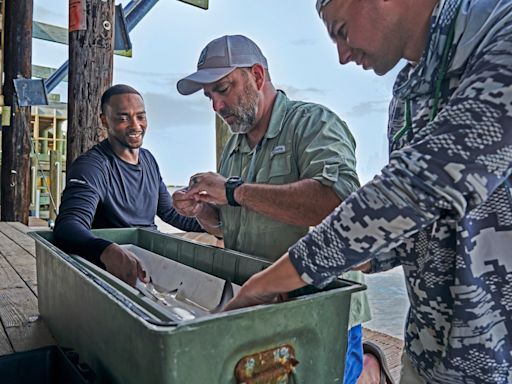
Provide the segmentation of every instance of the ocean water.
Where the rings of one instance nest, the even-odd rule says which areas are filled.
[[[381,332],[403,339],[406,315],[409,307],[409,304],[402,267],[400,266],[388,271],[375,274],[365,275],[368,288],[368,294],[372,316],[372,320],[363,324],[364,327]]]

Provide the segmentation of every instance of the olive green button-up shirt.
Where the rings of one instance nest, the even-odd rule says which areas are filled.
[[[218,172],[226,177],[239,176],[249,183],[257,183],[281,185],[295,182],[304,179],[314,179],[332,188],[342,200],[359,187],[359,183],[355,168],[355,142],[346,124],[335,114],[324,106],[316,104],[290,100],[283,92],[278,92],[267,131],[262,140],[256,147],[250,148],[245,134],[236,134],[231,137],[224,148]],[[220,207],[220,216],[223,227],[225,247],[274,261],[287,251],[289,247],[308,232],[309,227],[289,225],[272,219],[243,207],[234,207],[226,205]],[[370,319],[366,293],[353,295],[350,325],[354,325]],[[342,277],[361,282],[365,279],[360,272],[350,272]]]

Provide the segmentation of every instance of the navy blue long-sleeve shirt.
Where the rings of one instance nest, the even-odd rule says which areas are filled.
[[[113,242],[95,237],[91,232],[91,228],[109,228],[142,227],[156,228],[154,221],[155,214],[168,224],[186,231],[204,231],[195,219],[179,215],[173,208],[171,197],[162,180],[156,160],[149,151],[142,148],[139,151],[139,164],[135,165],[125,162],[115,155],[108,140],[104,140],[76,159],[68,171],[67,180],[54,230],[55,244],[65,251],[78,254],[98,265],[103,266],[99,258],[104,249]]]

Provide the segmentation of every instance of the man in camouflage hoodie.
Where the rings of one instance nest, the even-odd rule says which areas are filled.
[[[338,49],[340,64],[354,62],[381,75],[386,73],[402,59],[408,60],[395,82],[390,108],[388,132],[391,158],[379,175],[348,198],[316,228],[290,248],[271,268],[252,277],[226,309],[250,305],[271,300],[278,294],[307,284],[323,287],[339,274],[371,259],[371,272],[378,272],[402,264],[404,271],[411,305],[405,331],[405,350],[402,359],[402,383],[512,383],[512,171],[512,0],[317,0],[317,9]]]

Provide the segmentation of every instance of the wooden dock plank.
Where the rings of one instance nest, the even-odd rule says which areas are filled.
[[[0,254],[2,254],[9,263],[17,272],[27,284],[32,285],[37,284],[35,257],[29,253],[4,234],[0,232]]]
[[[3,327],[0,325],[0,356],[8,354],[13,353],[13,350],[8,338],[5,332]]]
[[[27,226],[22,223],[18,222],[8,222],[8,224],[20,231],[24,233],[27,233],[32,230],[31,228]]]
[[[1,243],[0,252],[8,258],[11,256],[16,256],[23,255],[24,259],[27,255],[28,256],[33,259],[36,257],[31,254],[9,237],[0,231],[0,245]]]
[[[24,287],[22,288],[16,288],[0,290],[0,317],[5,328],[20,326],[22,326],[33,321],[39,315],[36,297],[28,287]]]
[[[0,290],[0,319],[4,327],[11,344],[16,352],[37,348],[42,346],[56,344],[48,329],[39,316],[37,305],[37,299],[34,294],[28,287]]]
[[[32,349],[56,343],[44,322],[40,319],[37,304],[37,292],[36,259],[29,251],[34,248],[34,240],[27,235],[25,229],[29,229],[18,222],[19,226],[12,223],[0,223],[0,350],[0,354],[4,354]]]
[[[1,232],[17,244],[24,249],[30,254],[35,257],[35,241],[25,232],[20,231],[17,227],[13,226],[13,223],[0,222],[0,232]]]
[[[29,284],[29,287],[32,292],[33,292],[36,297],[38,296],[37,284]]]
[[[3,255],[0,255],[0,290],[11,288],[21,288],[26,286],[25,282],[22,279],[8,262]]]
[[[25,324],[24,326],[12,327],[6,328],[7,334],[15,352],[19,352],[56,344],[55,340],[50,333],[45,323],[39,318],[31,323]]]

